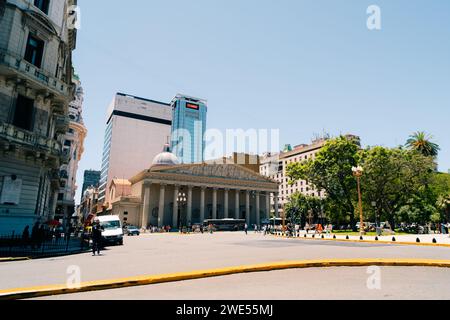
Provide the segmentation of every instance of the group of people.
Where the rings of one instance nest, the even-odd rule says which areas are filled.
[[[322,224],[310,225],[307,223],[305,226],[305,230],[308,235],[311,232],[309,231],[314,231],[315,234],[319,234],[320,235],[324,233],[325,231],[326,235],[329,235],[333,233],[333,225],[331,224],[329,224],[324,227]]]
[[[171,226],[163,226],[161,227],[149,225],[145,231],[147,231],[151,233],[167,233],[171,231]]]
[[[45,241],[57,241],[62,238],[62,234],[60,230],[56,226],[50,227],[45,224],[43,224],[36,222],[30,232],[30,226],[27,225],[24,229],[21,237],[23,246],[26,247],[30,246],[34,249],[35,248],[40,248]],[[64,232],[64,237],[67,238],[73,230],[70,228]]]

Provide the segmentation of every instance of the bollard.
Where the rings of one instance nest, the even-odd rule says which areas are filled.
[[[437,241],[434,237],[433,239],[433,244],[436,244],[437,242]]]
[[[335,236],[334,234],[333,239],[337,239],[336,234]]]
[[[307,238],[307,234],[306,235],[305,233],[304,238]]]
[[[364,240],[362,236],[360,236],[360,239],[361,241]]]
[[[375,241],[379,241],[379,238],[377,237],[375,237]]]
[[[348,235],[346,236],[346,240],[349,240],[350,239]]]
[[[325,239],[325,236],[323,235],[320,237],[323,239]]]
[[[392,239],[393,242],[396,242],[396,238],[394,236]]]
[[[416,241],[416,243],[420,243],[421,242],[419,238],[417,238]]]

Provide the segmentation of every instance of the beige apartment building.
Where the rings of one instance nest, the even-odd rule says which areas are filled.
[[[268,153],[263,155],[261,159],[260,174],[268,177],[278,182],[279,183],[278,204],[279,212],[283,212],[283,208],[289,201],[291,196],[296,193],[300,193],[309,196],[321,198],[326,197],[326,193],[322,190],[318,190],[316,189],[306,181],[302,180],[290,185],[290,180],[286,172],[289,164],[305,161],[315,158],[317,154],[327,142],[328,138],[318,138],[320,139],[313,140],[311,144],[301,144],[279,153],[274,154]],[[359,141],[359,137],[352,135],[345,135],[348,137]],[[272,206],[275,206],[275,201],[272,201]]]
[[[276,154],[268,154],[264,155],[261,161],[260,174],[268,177],[278,182],[279,183],[278,204],[278,209],[280,213],[284,212],[284,206],[288,203],[291,196],[296,193],[301,193],[305,195],[319,197],[325,197],[325,192],[315,189],[305,181],[299,181],[291,185],[290,180],[286,173],[288,165],[293,163],[300,162],[310,159],[314,159],[315,156],[326,143],[326,139],[321,139],[312,142],[310,145],[303,144],[294,147],[292,151],[283,152]],[[275,202],[274,199],[270,205],[275,206]]]

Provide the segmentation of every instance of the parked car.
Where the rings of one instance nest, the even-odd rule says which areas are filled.
[[[140,234],[140,230],[135,226],[125,226],[124,229],[124,234],[128,235],[129,236],[139,236]]]

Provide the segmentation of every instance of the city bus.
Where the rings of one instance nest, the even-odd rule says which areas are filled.
[[[243,231],[245,227],[246,221],[247,220],[241,219],[209,219],[204,221],[204,228],[208,228],[209,224],[213,226],[214,230],[219,231]]]
[[[277,227],[278,226],[282,226],[283,224],[283,219],[281,218],[272,218],[270,219],[265,219],[260,223],[264,226],[273,226]],[[285,225],[289,224],[290,223],[290,219],[285,219],[284,221]]]

